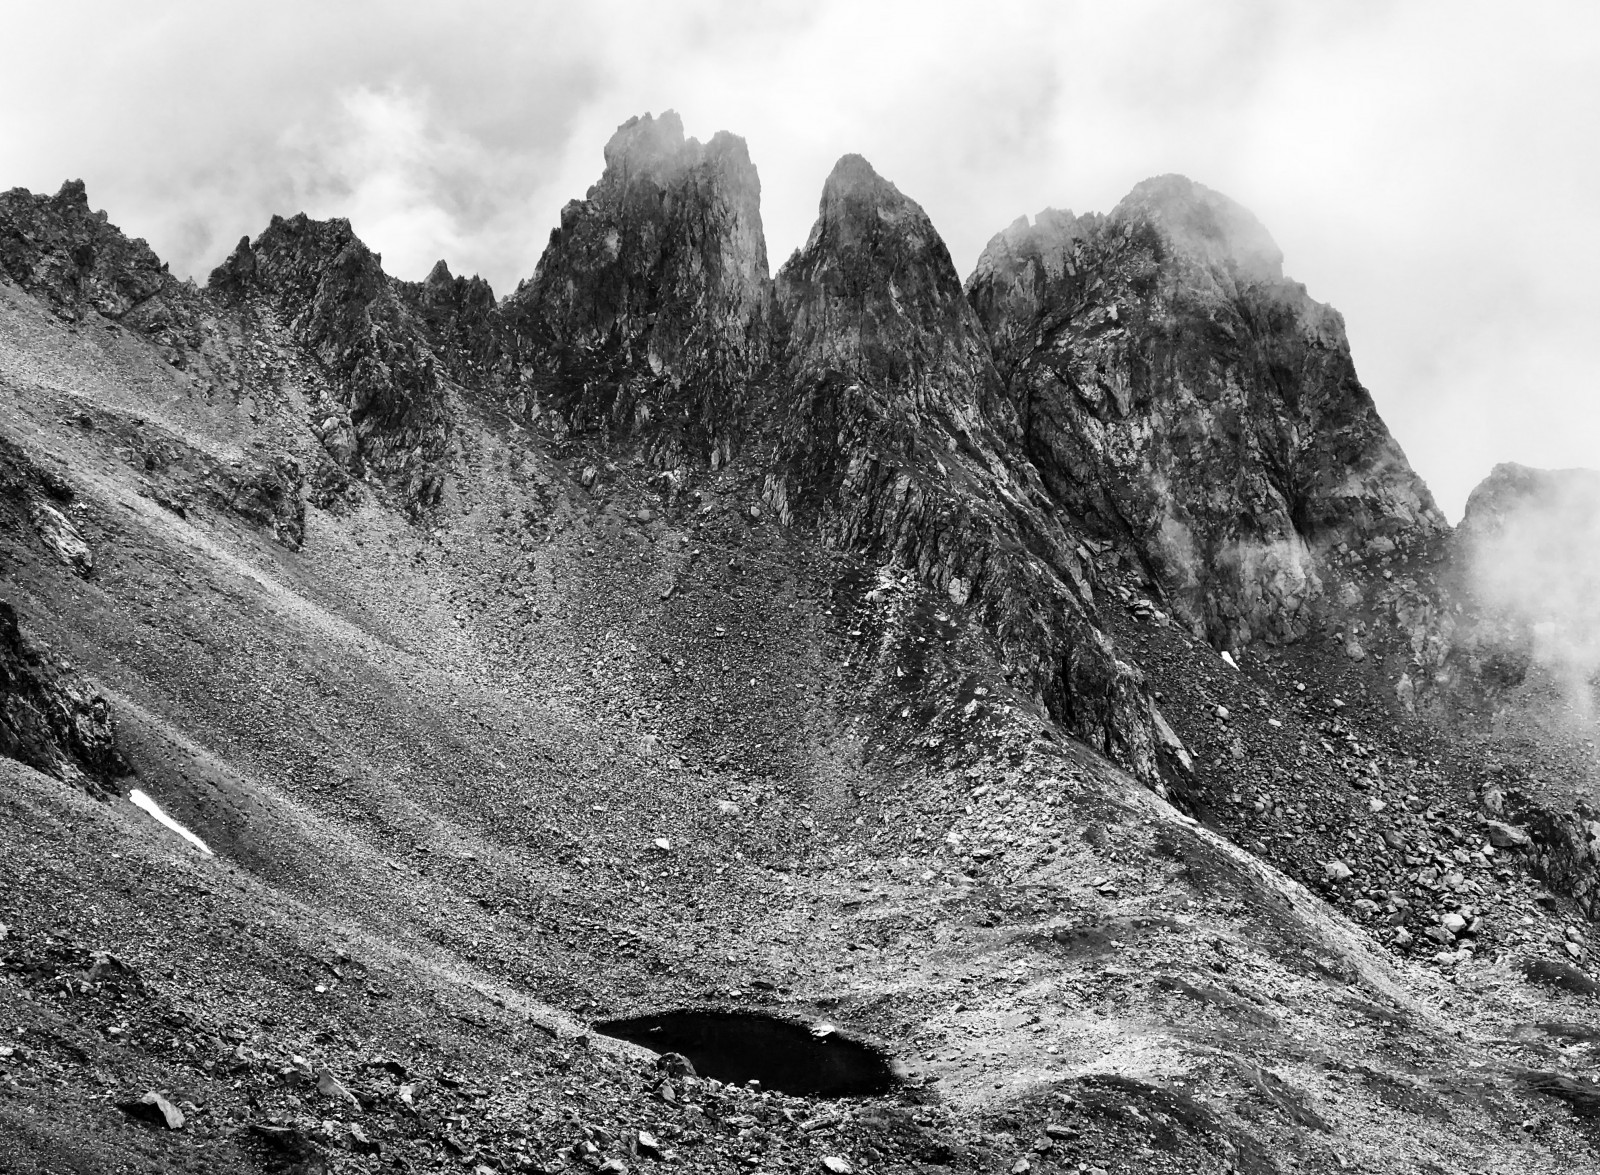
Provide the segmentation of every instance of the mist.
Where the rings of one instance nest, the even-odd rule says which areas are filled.
[[[604,141],[630,115],[673,108],[701,140],[724,128],[746,136],[760,173],[773,267],[805,239],[824,178],[839,155],[856,150],[926,208],[965,274],[992,233],[1048,206],[1107,211],[1141,178],[1177,170],[1230,195],[1260,216],[1285,252],[1287,271],[1344,313],[1359,370],[1395,435],[1453,519],[1470,490],[1499,460],[1551,467],[1593,464],[1600,445],[1591,325],[1600,315],[1600,224],[1591,212],[1600,159],[1591,113],[1600,106],[1600,10],[1585,4],[1355,3],[1328,7],[1245,0],[1212,3],[1020,3],[987,10],[951,3],[817,3],[555,4],[281,3],[267,8],[186,0],[135,8],[103,2],[23,8],[7,15],[8,61],[0,85],[0,184],[53,192],[66,177],[84,178],[92,204],[197,280],[274,213],[347,217],[395,275],[418,279],[442,256],[456,273],[482,273],[503,296],[532,271],[562,205],[598,178]]]
[[[1468,542],[1470,586],[1502,638],[1524,648],[1532,662],[1556,680],[1572,718],[1590,721],[1596,716],[1596,681],[1600,676],[1600,473],[1587,470],[1538,471],[1504,465],[1472,499],[1463,532]]]

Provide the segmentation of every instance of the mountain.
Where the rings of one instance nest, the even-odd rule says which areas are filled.
[[[1426,487],[1410,468],[1357,378],[1340,316],[1283,276],[1281,252],[1258,221],[1230,199],[1178,175],[1141,182],[1106,218],[1045,213],[1034,226],[1015,225],[989,242],[968,285],[1027,433],[1027,449],[1057,501],[1088,531],[1134,551],[1162,599],[1187,628],[1224,649],[1302,638],[1337,599],[1347,564],[1415,548],[1448,529]]]
[[[964,283],[925,210],[857,155],[832,169],[806,243],[770,274],[756,169],[744,141],[723,131],[702,145],[671,112],[619,126],[596,185],[566,207],[534,274],[504,297],[441,261],[421,283],[394,279],[346,221],[277,216],[196,287],[91,209],[81,184],[0,199],[0,1168],[41,1171],[1223,1171],[1582,1169],[1593,1162],[1596,872],[1591,641],[1595,475],[1499,467],[1450,529],[1359,383],[1339,316],[1289,279],[1268,231],[1233,200],[1176,175],[1145,181],[1106,216],[1049,211],[997,234]]]

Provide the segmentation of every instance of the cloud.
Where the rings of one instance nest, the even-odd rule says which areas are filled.
[[[984,6],[929,0],[645,3],[639,0],[428,5],[409,0],[251,6],[214,0],[129,7],[102,1],[28,7],[8,15],[8,65],[0,79],[0,182],[45,190],[81,174],[94,201],[184,272],[201,275],[274,212],[348,216],[393,272],[415,279],[441,254],[457,272],[483,272],[502,294],[532,270],[563,205],[597,178],[604,141],[628,115],[674,107],[701,139],[723,128],[745,135],[762,176],[770,256],[775,267],[806,237],[824,178],[839,155],[856,150],[926,208],[965,273],[991,233],[1048,205],[1106,211],[1140,178],[1178,170],[1229,194],[1259,215],[1285,250],[1287,270],[1345,313],[1360,372],[1392,428],[1451,516],[1496,460],[1555,466],[1596,463],[1600,432],[1588,335],[1600,314],[1600,221],[1591,212],[1600,177],[1600,9],[1585,3],[1490,4],[1361,0],[1331,6],[1260,1],[1090,3],[1043,0]]]
[[[1501,469],[1493,492],[1476,498],[1467,547],[1469,584],[1477,600],[1489,610],[1488,648],[1494,649],[1497,641],[1508,641],[1514,650],[1520,647],[1558,683],[1568,709],[1586,722],[1594,717],[1594,685],[1600,674],[1600,474],[1575,469],[1541,474],[1507,465]]]

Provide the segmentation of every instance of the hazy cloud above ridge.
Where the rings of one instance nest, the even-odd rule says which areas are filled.
[[[857,150],[929,211],[964,274],[989,236],[1019,215],[1051,205],[1107,211],[1139,178],[1180,170],[1253,209],[1284,248],[1287,270],[1345,313],[1359,370],[1400,441],[1452,516],[1496,460],[1548,466],[1600,465],[1595,362],[1587,339],[1599,314],[1600,224],[1592,211],[1600,174],[1600,8],[1572,3],[1500,7],[1434,3],[1020,3],[983,10],[955,3],[645,4],[200,4],[40,6],[8,17],[11,46],[0,92],[0,185],[47,190],[81,174],[94,205],[200,280],[242,234],[256,235],[273,212],[347,216],[395,274],[419,278],[440,255],[458,272],[483,272],[503,295],[532,270],[561,206],[598,177],[604,140],[630,114],[674,108],[702,140],[723,127],[745,136],[762,177],[770,258],[778,266],[809,229],[822,181],[838,155]]]

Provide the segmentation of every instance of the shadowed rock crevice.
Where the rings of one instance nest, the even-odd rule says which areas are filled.
[[[699,1076],[736,1084],[759,1080],[761,1087],[795,1095],[838,1098],[888,1093],[896,1083],[890,1060],[875,1047],[844,1036],[831,1028],[820,1032],[781,1018],[754,1013],[687,1009],[595,1023],[595,1031],[665,1053],[677,1053],[687,1058]]]

